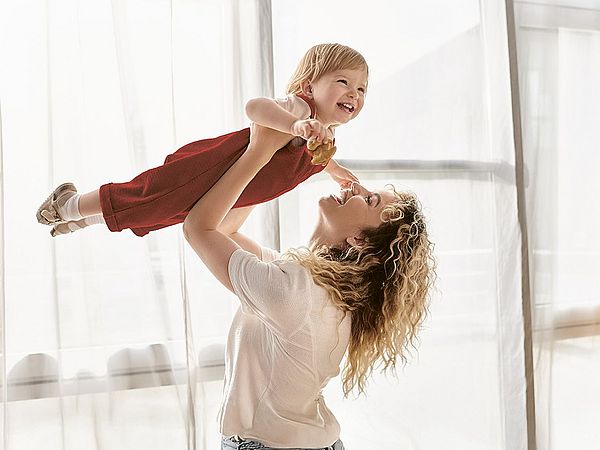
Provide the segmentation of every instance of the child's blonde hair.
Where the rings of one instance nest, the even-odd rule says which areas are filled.
[[[344,45],[335,43],[333,44],[321,44],[314,46],[308,50],[299,63],[294,74],[290,80],[287,87],[287,94],[297,94],[302,92],[302,83],[307,80],[311,82],[316,81],[321,77],[326,74],[336,70],[346,70],[365,69],[368,77],[368,66],[365,59],[360,53],[353,49]]]

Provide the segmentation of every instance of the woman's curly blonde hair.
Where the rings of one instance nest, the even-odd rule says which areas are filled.
[[[345,397],[357,386],[359,394],[364,393],[367,382],[376,364],[383,365],[383,373],[390,369],[394,372],[399,359],[404,366],[411,347],[416,349],[417,334],[428,312],[429,294],[434,282],[436,264],[433,255],[434,246],[429,239],[420,203],[414,194],[407,192],[398,192],[390,184],[389,189],[396,195],[396,200],[385,206],[381,213],[382,225],[377,228],[363,230],[364,246],[340,248],[326,246],[310,249],[289,249],[287,255],[309,269],[316,283],[328,291],[335,304],[343,310],[351,313],[351,331],[347,357],[342,377]]]

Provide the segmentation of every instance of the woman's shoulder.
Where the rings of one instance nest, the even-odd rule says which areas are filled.
[[[266,273],[272,282],[282,283],[286,289],[290,289],[294,286],[304,286],[307,280],[312,279],[308,270],[298,261],[290,257],[285,253],[281,253],[273,249],[266,247],[260,247],[260,257],[241,248],[236,250],[232,255],[230,262],[230,266],[243,266],[247,268],[246,270],[265,275]]]
[[[268,247],[262,246],[260,247],[261,255],[260,259],[265,262],[269,262],[280,259],[282,254],[278,251]]]

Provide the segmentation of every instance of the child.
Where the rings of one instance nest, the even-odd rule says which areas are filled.
[[[354,119],[362,108],[368,80],[368,67],[362,55],[350,48],[339,44],[322,44],[313,47],[304,55],[287,87],[287,97],[280,99],[254,98],[246,104],[246,113],[252,122],[251,127],[212,139],[197,141],[186,145],[167,157],[163,165],[146,171],[127,183],[110,183],[103,185],[97,190],[80,195],[72,183],[65,183],[56,188],[35,214],[39,223],[52,226],[51,236],[69,233],[93,224],[105,223],[112,232],[129,228],[140,237],[151,231],[182,222],[191,208],[227,170],[249,146],[258,143],[280,149],[248,185],[233,208],[249,206],[271,200],[290,190],[309,177],[324,170],[343,187],[358,180],[350,171],[331,160],[319,165],[310,164],[312,156],[305,143],[333,144],[333,128]]]

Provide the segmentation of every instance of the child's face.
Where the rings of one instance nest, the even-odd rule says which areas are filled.
[[[335,71],[324,75],[316,81],[303,83],[303,92],[315,101],[317,112],[317,118],[326,126],[344,124],[356,117],[363,107],[365,98],[367,79],[367,71],[364,69],[346,69]]]

